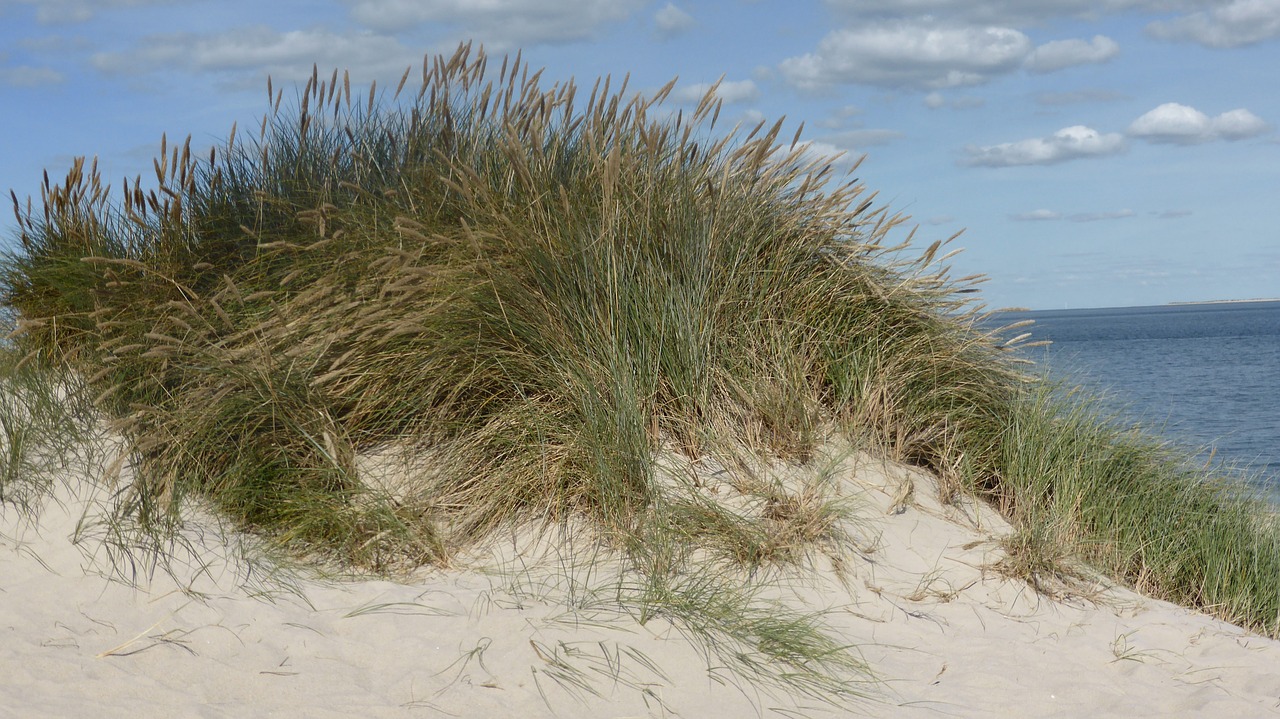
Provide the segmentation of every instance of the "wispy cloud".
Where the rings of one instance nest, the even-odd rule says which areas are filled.
[[[1122,152],[1126,148],[1123,136],[1117,133],[1104,134],[1086,126],[1078,125],[1062,129],[1047,137],[1026,139],[1014,142],[983,146],[972,145],[965,148],[966,164],[993,167],[1002,167],[1026,165],[1050,165],[1076,159],[1107,156]]]
[[[34,87],[61,83],[65,79],[62,73],[47,67],[35,67],[22,65],[10,68],[0,68],[0,84],[16,87]]]
[[[77,24],[91,21],[100,11],[112,9],[153,5],[172,4],[177,0],[16,0],[15,4],[33,5],[35,9],[35,16],[38,23],[47,25],[64,24]],[[8,4],[0,1],[0,5]]]
[[[931,109],[949,108],[954,109],[974,109],[985,105],[985,98],[969,96],[953,97],[948,97],[939,92],[935,91],[927,94],[923,100],[925,106]]]
[[[1079,90],[1062,92],[1045,92],[1035,95],[1035,103],[1046,106],[1056,106],[1100,102],[1110,102],[1128,99],[1127,95],[1112,90],[1094,89]]]
[[[851,126],[856,126],[856,118],[864,113],[863,109],[855,105],[844,105],[831,111],[829,115],[819,120],[815,123],[817,126],[831,129],[839,129]]]
[[[897,139],[904,137],[904,133],[898,130],[866,128],[851,130],[825,135],[820,138],[821,141],[846,151],[853,152],[868,147],[885,145]]]
[[[1042,222],[1066,220],[1072,222],[1090,222],[1123,219],[1137,215],[1134,211],[1128,208],[1119,210],[1099,212],[1077,213],[1066,215],[1059,212],[1047,209],[1038,209],[1027,212],[1009,215],[1010,219],[1017,221]]]
[[[753,80],[743,80],[741,81],[721,81],[716,88],[716,98],[727,104],[749,102],[759,98],[761,92]],[[713,86],[713,83],[696,83],[680,86],[672,92],[672,99],[680,102],[691,103],[698,103]]]
[[[1010,219],[1017,221],[1049,221],[1060,220],[1062,217],[1061,213],[1046,209],[1038,209],[1027,212],[1010,215]]]
[[[469,0],[343,0],[350,7],[351,17],[366,28],[385,33],[397,33],[426,26],[444,26],[453,31],[452,40],[473,39],[494,50],[507,50],[518,46],[526,48],[541,44],[557,44],[589,39],[597,35],[606,25],[624,20],[648,4],[642,0],[486,0],[482,2]]]
[[[694,18],[674,4],[669,2],[654,14],[654,20],[659,36],[663,38],[670,38],[684,33],[692,29],[696,24]]]
[[[804,140],[798,143],[796,147],[801,150],[800,163],[829,162],[834,168],[847,169],[853,166],[865,153],[865,148],[887,144],[904,136],[902,132],[896,130],[863,128],[827,134],[812,140]],[[777,155],[784,155],[791,150],[784,145],[777,151]]]
[[[1280,3],[1275,0],[1231,0],[1225,3],[1215,3],[1213,7],[1171,19],[1152,22],[1147,27],[1148,33],[1157,38],[1176,41],[1188,41],[1214,48],[1232,48],[1280,38]]]
[[[848,148],[838,146],[830,142],[818,140],[802,141],[795,146],[801,153],[799,159],[800,164],[811,163],[824,163],[841,170],[846,170],[852,167],[860,158],[862,154],[853,152]],[[776,153],[781,156],[785,156],[789,150],[785,145]]]
[[[1119,54],[1119,44],[1110,38],[1102,35],[1096,35],[1089,41],[1073,39],[1054,41],[1038,46],[1026,59],[1024,64],[1027,69],[1036,73],[1047,73],[1078,65],[1102,63],[1108,61]]]
[[[981,23],[999,23],[1012,24],[1044,22],[1053,17],[1094,18],[1105,13],[1144,10],[1166,12],[1173,6],[1197,6],[1196,0],[1173,3],[1168,0],[1038,0],[1031,2],[1024,0],[823,0],[829,7],[856,17],[871,18],[909,14],[924,15]]]
[[[1128,128],[1128,135],[1153,142],[1188,145],[1208,142],[1221,139],[1231,141],[1245,139],[1263,134],[1271,128],[1266,122],[1248,110],[1242,108],[1229,111],[1212,118],[1195,108],[1177,103],[1165,103],[1139,117]]]
[[[310,75],[314,63],[326,68],[348,68],[355,77],[367,78],[400,73],[408,66],[421,62],[421,54],[408,49],[394,38],[366,31],[338,33],[323,29],[314,29],[279,32],[264,26],[253,26],[212,34],[178,33],[148,36],[139,41],[135,48],[122,52],[96,53],[90,60],[102,72],[121,74],[140,74],[177,69],[193,72],[226,72],[254,79],[270,74],[280,79],[299,80]]]
[[[1128,208],[1112,211],[1073,214],[1066,217],[1067,220],[1073,222],[1093,222],[1131,218],[1137,214],[1134,211]]]

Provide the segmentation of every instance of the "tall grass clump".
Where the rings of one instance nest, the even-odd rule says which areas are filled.
[[[427,61],[417,97],[400,100],[407,73],[390,104],[352,99],[348,78],[312,76],[293,115],[279,113],[279,93],[255,143],[230,141],[204,159],[162,143],[154,191],[127,181],[118,206],[92,166],[78,160],[63,184],[43,183],[40,210],[15,202],[22,250],[8,254],[2,267],[5,301],[19,313],[21,348],[82,372],[133,448],[138,469],[133,510],[144,522],[164,523],[189,495],[208,499],[245,525],[319,547],[347,546],[347,559],[378,561],[388,550],[412,562],[441,560],[448,548],[520,516],[589,515],[604,533],[625,541],[659,499],[651,456],[665,442],[689,457],[741,449],[804,458],[830,421],[939,470],[990,452],[992,419],[972,407],[1012,395],[1009,369],[965,320],[943,314],[959,307],[944,276],[922,272],[929,260],[892,266],[884,239],[902,219],[875,208],[858,181],[834,182],[830,166],[779,140],[782,123],[708,140],[720,110],[712,91],[689,117],[653,113],[673,85],[647,98],[598,80],[584,104],[573,82],[543,88],[516,57],[491,81],[487,58],[463,48],[455,57]],[[402,498],[379,497],[355,476],[354,458],[363,451],[403,440],[431,447],[439,467]]]
[[[1081,559],[1147,594],[1214,614],[1272,636],[1280,635],[1280,528],[1274,508],[1247,486],[1243,473],[1195,461],[1192,452],[1167,443],[1150,431],[1124,422],[1095,397],[1080,397],[1050,383],[1029,392],[1010,416],[1001,452],[1002,492],[1018,531],[1008,541],[1015,551],[1008,561],[1015,573],[1037,581],[1040,574],[1059,572]]]
[[[93,456],[91,439],[94,434],[93,410],[85,394],[83,382],[54,367],[41,367],[31,363],[24,363],[13,347],[0,345],[0,510],[6,503],[25,516],[34,517],[53,492],[55,481],[84,472],[87,463],[102,459]]]
[[[1165,591],[1213,573],[1185,600],[1203,608],[1230,605],[1247,624],[1275,629],[1275,596],[1227,601],[1219,592],[1264,592],[1232,584],[1222,550],[1195,550],[1191,538],[1160,520],[1121,532],[1129,518],[1107,515],[1105,496],[1182,474],[1157,450],[1073,413],[1071,401],[1042,402],[1029,392],[1002,336],[982,329],[969,291],[978,278],[950,278],[936,242],[913,260],[891,238],[905,220],[876,205],[861,182],[835,173],[778,123],[714,134],[721,109],[713,88],[689,114],[661,107],[675,82],[645,96],[603,77],[588,90],[570,81],[547,86],[515,56],[499,65],[464,45],[455,55],[424,60],[420,89],[406,96],[407,71],[392,94],[353,96],[348,76],[313,74],[291,110],[268,82],[271,109],[250,141],[235,133],[206,157],[162,140],[153,190],[126,180],[117,203],[92,164],[79,159],[60,185],[44,179],[38,204],[13,197],[20,242],[0,260],[0,294],[17,317],[16,348],[26,356],[84,378],[97,406],[128,441],[132,480],[116,518],[146,532],[173,531],[190,501],[210,504],[236,523],[294,550],[377,570],[438,563],[510,523],[585,520],[600,539],[630,557],[642,576],[636,607],[687,621],[692,607],[754,606],[749,595],[710,602],[704,583],[689,579],[690,563],[709,561],[723,576],[841,547],[846,509],[817,485],[794,494],[778,483],[755,482],[747,512],[729,512],[659,465],[661,456],[711,457],[742,468],[763,457],[808,462],[830,432],[937,472],[950,492],[977,492],[1033,528],[1045,522],[1124,578]],[[847,667],[810,622],[761,613],[759,621],[706,621],[759,648],[796,678]],[[431,461],[394,488],[363,480],[359,459],[389,447],[408,447]],[[1185,480],[1189,506],[1205,515],[1228,495],[1196,479]],[[1234,543],[1276,536],[1240,516]],[[1161,551],[1179,557],[1155,573]]]

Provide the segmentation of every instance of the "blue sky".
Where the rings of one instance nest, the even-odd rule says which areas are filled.
[[[867,156],[856,174],[892,209],[911,215],[921,245],[960,232],[957,273],[985,273],[984,298],[991,307],[1062,308],[1280,296],[1280,133],[1280,0],[706,0],[273,0],[0,0],[0,189],[36,196],[43,169],[57,181],[77,155],[96,156],[107,181],[148,174],[161,134],[205,148],[224,139],[233,122],[252,128],[263,115],[268,73],[278,87],[304,82],[312,67],[349,69],[353,81],[394,85],[405,68],[470,38],[494,54],[518,50],[551,81],[573,77],[587,86],[600,74],[631,75],[631,88],[650,91],[679,76],[672,106],[693,105],[701,90],[721,77],[722,124],[788,117],[787,138],[801,121],[812,152]],[[4,212],[0,224],[6,243],[12,239],[14,220]]]

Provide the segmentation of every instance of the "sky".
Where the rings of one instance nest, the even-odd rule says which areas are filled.
[[[786,118],[785,139],[801,124],[809,153],[840,154],[839,168],[864,158],[855,175],[892,211],[910,215],[920,247],[963,231],[951,246],[965,249],[951,260],[956,275],[986,274],[981,297],[988,306],[1060,309],[1280,296],[1280,80],[1280,0],[473,0],[0,0],[0,193],[37,197],[43,170],[57,182],[77,156],[96,157],[106,182],[149,175],[163,133],[173,142],[191,135],[193,150],[222,143],[232,126],[255,127],[267,108],[266,81],[300,91],[315,64],[326,77],[335,68],[348,70],[355,86],[394,86],[405,69],[471,40],[492,55],[519,52],[550,83],[571,78],[588,87],[601,75],[630,76],[630,88],[649,93],[678,77],[668,107],[692,109],[712,82],[724,104],[718,128]],[[0,243],[12,247],[17,225],[8,211],[0,213]]]

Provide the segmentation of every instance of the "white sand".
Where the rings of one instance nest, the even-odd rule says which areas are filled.
[[[827,621],[865,657],[880,679],[851,709],[834,710],[809,700],[772,696],[715,667],[669,624],[657,619],[642,626],[581,589],[608,585],[608,565],[596,576],[579,567],[575,586],[557,577],[571,553],[559,544],[500,543],[491,562],[506,571],[431,571],[406,584],[365,580],[342,583],[299,580],[296,594],[255,595],[267,582],[234,560],[223,535],[211,528],[199,542],[207,571],[157,575],[146,589],[130,588],[93,570],[106,565],[94,541],[71,542],[91,493],[87,481],[61,488],[35,527],[22,522],[11,505],[0,510],[0,717],[637,717],[826,716],[981,717],[1247,717],[1280,715],[1280,644],[1216,620],[1118,589],[1103,590],[1093,599],[1051,600],[989,568],[1001,557],[994,539],[1008,528],[989,511],[939,506],[931,477],[860,457],[845,462],[837,479],[860,500],[861,536],[870,551],[848,563],[844,585],[828,570],[788,582],[791,605],[830,610]],[[914,484],[913,499],[900,514],[889,511],[908,480]]]

